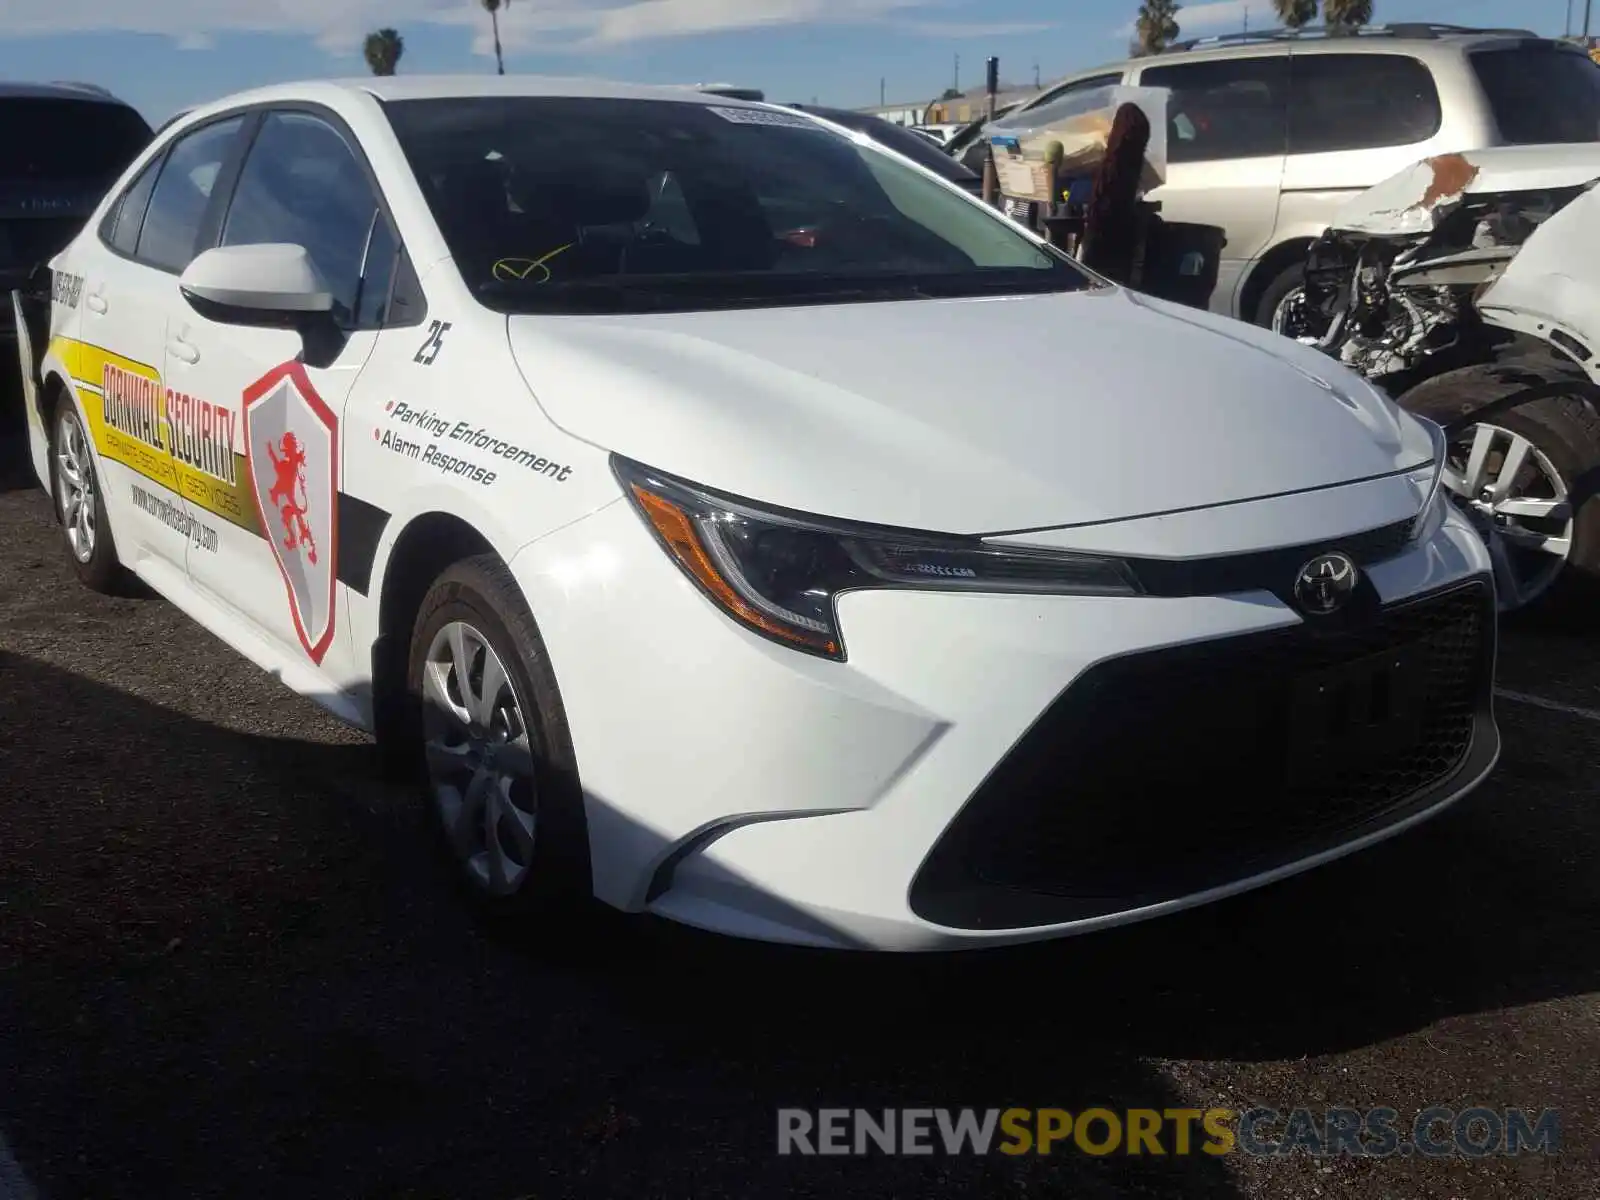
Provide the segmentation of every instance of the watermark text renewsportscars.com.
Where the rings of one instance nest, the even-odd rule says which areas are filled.
[[[1560,1111],[1480,1107],[1456,1109],[1432,1106],[1406,1119],[1394,1108],[1295,1108],[1287,1111],[1268,1108],[1062,1109],[1058,1108],[778,1109],[777,1148],[779,1155],[1040,1155],[1079,1153],[1094,1156],[1170,1156],[1243,1154],[1254,1158],[1300,1154],[1316,1157],[1486,1157],[1557,1153],[1560,1147]]]

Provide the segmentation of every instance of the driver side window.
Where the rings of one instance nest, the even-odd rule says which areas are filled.
[[[222,230],[220,246],[291,243],[304,247],[334,298],[333,316],[345,328],[381,327],[396,256],[397,240],[362,166],[340,133],[322,119],[304,112],[280,111],[267,114],[245,160]]]

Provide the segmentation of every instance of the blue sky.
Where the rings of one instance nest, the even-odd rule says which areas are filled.
[[[764,88],[770,99],[860,106],[877,103],[882,79],[890,101],[927,101],[952,82],[958,54],[962,87],[980,83],[985,55],[999,55],[1005,79],[1029,84],[1037,67],[1044,80],[1122,56],[1136,0],[511,0],[501,19],[508,70],[678,83],[716,80]],[[76,79],[100,83],[137,105],[154,124],[178,109],[257,84],[300,78],[365,73],[359,42],[367,30],[392,24],[407,41],[401,73],[492,71],[488,18],[477,0],[0,0],[0,78],[16,80]],[[1568,0],[1376,0],[1378,20],[1446,20],[1466,24],[1507,24],[1560,34]],[[1179,17],[1187,35],[1240,29],[1248,7],[1252,27],[1269,21],[1270,0],[1226,0],[1185,5]],[[1574,0],[1574,22],[1580,21],[1584,0]]]

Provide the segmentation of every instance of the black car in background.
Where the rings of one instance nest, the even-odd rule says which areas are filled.
[[[15,399],[20,387],[11,291],[17,289],[29,294],[33,311],[48,303],[49,287],[42,271],[45,263],[68,244],[112,184],[153,138],[151,127],[134,108],[93,85],[0,83],[0,458],[21,430],[21,406]]]
[[[854,111],[804,104],[792,104],[788,107],[867,135],[876,142],[902,154],[947,180],[978,196],[982,194],[982,177],[945,153],[943,149],[924,136],[873,115]]]

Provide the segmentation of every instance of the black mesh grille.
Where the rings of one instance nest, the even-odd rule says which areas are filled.
[[[1456,774],[1473,746],[1475,723],[1487,709],[1494,639],[1492,592],[1476,582],[1385,610],[1364,628],[1321,633],[1305,627],[1116,659],[1090,670],[1049,709],[978,791],[942,839],[913,887],[913,907],[943,924],[962,923],[923,911],[941,888],[1007,888],[1050,896],[1152,902],[1241,877],[1257,865],[1380,817]]]

